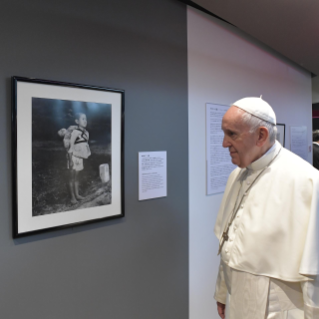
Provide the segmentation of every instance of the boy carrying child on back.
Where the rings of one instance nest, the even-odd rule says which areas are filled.
[[[85,198],[79,195],[79,172],[84,169],[83,163],[83,159],[87,159],[91,154],[90,149],[88,143],[89,137],[89,133],[86,129],[87,123],[87,119],[85,113],[76,114],[75,122],[78,126],[70,126],[68,130],[62,129],[57,133],[61,136],[64,136],[64,145],[67,150],[67,154],[68,168],[70,171],[69,187],[71,196],[71,203],[76,204],[80,200]]]

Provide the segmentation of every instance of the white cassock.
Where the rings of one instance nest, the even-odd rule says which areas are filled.
[[[217,219],[214,231],[220,242],[224,231],[234,207],[246,192],[238,212],[229,229],[229,239],[224,243],[221,253],[221,260],[214,299],[226,305],[226,319],[319,319],[319,172],[298,156],[283,148],[277,141],[270,150],[262,157],[244,169],[236,168],[229,177]],[[258,175],[271,161],[279,153],[270,166],[266,169],[249,190],[250,186]]]

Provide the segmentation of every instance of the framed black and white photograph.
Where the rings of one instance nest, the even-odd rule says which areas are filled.
[[[12,105],[12,145],[13,167],[13,237],[20,237],[50,230],[64,228],[124,216],[124,188],[123,181],[124,153],[124,91],[120,90],[68,83],[18,77],[12,77],[13,100]]]
[[[284,148],[285,145],[285,124],[280,124],[278,123],[276,124],[277,130],[276,141],[277,139]]]

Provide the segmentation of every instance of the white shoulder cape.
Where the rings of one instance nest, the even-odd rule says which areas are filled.
[[[288,150],[283,148],[277,158],[252,187],[245,203],[244,213],[241,220],[242,224],[237,233],[234,241],[230,259],[228,265],[232,268],[258,275],[264,275],[288,281],[301,281],[308,280],[307,275],[319,275],[319,216],[318,212],[319,190],[319,172],[308,163]],[[238,186],[237,179],[243,169],[236,168],[231,174],[228,180],[214,230],[219,241],[233,207],[229,204],[236,192],[237,196]]]

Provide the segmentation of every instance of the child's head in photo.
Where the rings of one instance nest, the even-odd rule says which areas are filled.
[[[75,116],[75,120],[76,124],[83,128],[86,128],[87,124],[87,119],[86,114],[82,113],[76,113]]]

